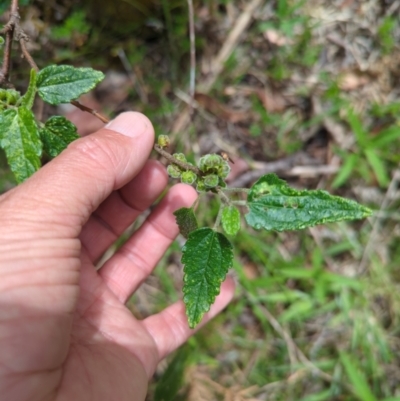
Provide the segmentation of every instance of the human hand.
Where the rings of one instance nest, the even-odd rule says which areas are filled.
[[[76,401],[83,400],[144,400],[148,381],[160,360],[181,345],[195,331],[189,330],[182,301],[142,321],[135,319],[125,305],[130,296],[148,276],[178,233],[172,212],[180,207],[191,205],[197,196],[194,189],[181,183],[172,187],[143,224],[120,250],[97,272],[94,265],[103,253],[140,213],[151,205],[164,189],[168,179],[164,168],[160,163],[148,159],[155,138],[150,121],[141,114],[129,112],[121,115],[95,134],[75,141],[59,156],[18,187],[0,197],[0,397],[6,401],[38,400]],[[222,285],[220,296],[204,319],[204,323],[224,308],[233,296],[234,282],[228,278]]]

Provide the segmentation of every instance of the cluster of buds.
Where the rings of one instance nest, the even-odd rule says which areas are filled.
[[[230,171],[230,167],[227,161],[223,159],[220,155],[214,154],[209,154],[200,158],[198,165],[199,168],[202,173],[201,177],[198,178],[197,185],[197,191],[206,191],[214,188],[217,186],[226,187],[225,179],[228,175]]]
[[[196,183],[196,187],[197,191],[202,192],[213,190],[216,186],[225,187],[225,179],[228,175],[230,171],[229,164],[220,156],[216,154],[209,154],[200,158],[198,165],[201,174],[197,174],[193,171],[176,164],[169,165],[167,169],[168,174],[173,178],[180,178],[182,183],[185,183],[191,185]],[[187,161],[185,155],[181,153],[179,153],[172,155],[175,159],[187,165],[193,165]]]
[[[5,90],[7,89],[0,89],[0,111],[1,111],[10,107],[11,106],[15,106],[20,99],[20,94],[18,91],[11,89]]]

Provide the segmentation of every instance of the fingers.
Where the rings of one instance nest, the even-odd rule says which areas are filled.
[[[173,212],[179,208],[184,206],[188,207],[192,205],[198,195],[193,188],[183,184],[177,184],[171,188],[167,194],[160,203],[143,224],[120,250],[109,260],[104,265],[99,272],[105,282],[118,298],[124,304],[134,291],[147,277],[153,270],[156,265],[179,232]]]
[[[98,208],[92,215],[83,228],[80,237],[82,243],[89,255],[91,261],[95,262],[125,230],[131,224],[135,221],[138,215],[152,205],[166,187],[168,181],[168,177],[164,166],[156,160],[148,160],[143,168],[135,178],[118,191],[114,191]]]
[[[120,115],[109,123],[106,127],[91,135],[80,139],[74,142],[56,158],[46,165],[23,184],[16,189],[16,193],[35,206],[31,208],[44,224],[49,221],[67,224],[72,228],[83,225],[94,210],[110,195],[112,191],[120,188],[133,179],[143,167],[151,151],[154,140],[154,132],[150,121],[140,113],[128,112]]]
[[[168,307],[158,314],[147,317],[142,323],[153,338],[157,347],[160,360],[175,350],[181,345],[201,327],[214,317],[226,307],[233,297],[235,287],[234,280],[228,276],[226,280],[222,283],[220,294],[216,299],[209,312],[205,314],[202,321],[198,327],[194,330],[189,328],[184,305],[182,300]]]

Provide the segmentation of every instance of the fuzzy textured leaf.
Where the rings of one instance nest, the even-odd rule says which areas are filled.
[[[189,238],[188,237],[190,233],[198,228],[198,224],[195,216],[193,208],[186,208],[184,207],[177,210],[173,213],[176,218],[176,222],[179,227],[180,234],[185,238]]]
[[[228,269],[232,266],[233,256],[232,245],[224,235],[206,227],[195,230],[190,233],[188,239],[183,248],[182,262],[184,265],[184,283],[183,290],[189,327],[194,328],[201,320],[204,314],[209,311],[210,307],[215,301],[216,296],[219,294],[221,284],[225,279]]]
[[[95,87],[104,78],[104,74],[91,68],[77,68],[67,65],[51,65],[39,71],[37,77],[37,84],[38,92],[42,99],[48,103],[55,105],[63,103],[67,103],[78,98],[82,94],[86,93]]]
[[[238,209],[234,206],[225,206],[222,212],[222,218],[221,220],[222,226],[225,232],[229,235],[233,236],[237,234],[237,233],[240,229],[241,224],[240,219],[240,213]]]
[[[366,207],[361,205],[354,201],[331,195],[328,192],[320,190],[296,190],[288,186],[286,182],[280,179],[274,174],[267,174],[259,179],[253,186],[249,192],[247,202],[250,211],[245,217],[248,224],[257,229],[263,228],[267,230],[273,230],[280,231],[301,229],[319,224],[344,220],[361,219],[371,215],[372,211]]]
[[[44,149],[47,154],[52,157],[55,157],[63,151],[67,147],[69,143],[79,138],[79,136],[77,133],[77,129],[75,125],[64,117],[60,116],[53,116],[48,119],[45,124],[43,128],[41,128],[39,132],[42,140]]]
[[[21,183],[39,169],[41,165],[40,157],[42,152],[42,145],[33,113],[25,107],[22,106],[17,109],[9,109],[0,114],[0,147],[4,149],[10,167],[13,172],[18,183]]]

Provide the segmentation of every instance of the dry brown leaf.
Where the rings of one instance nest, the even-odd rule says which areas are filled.
[[[219,118],[232,123],[237,123],[243,121],[249,120],[251,117],[251,113],[246,111],[246,112],[241,111],[230,108],[222,104],[215,99],[208,95],[201,93],[196,93],[194,97],[198,104],[205,109]]]
[[[364,75],[360,75],[353,72],[347,72],[349,73],[345,73],[340,77],[339,82],[339,88],[345,91],[351,91],[363,86],[364,86],[370,82],[368,81],[370,81],[368,77]]]
[[[292,43],[292,41],[288,38],[283,35],[278,31],[273,29],[267,29],[263,34],[264,36],[269,42],[278,46],[282,46],[287,45]]]
[[[275,112],[279,113],[285,110],[288,104],[285,98],[279,92],[274,92],[267,88],[258,88],[247,86],[239,86],[237,87],[228,87],[224,90],[224,94],[230,96],[234,96],[240,94],[245,96],[256,95],[260,100],[268,112]]]
[[[282,95],[278,93],[274,93],[266,88],[265,89],[257,88],[255,92],[264,106],[265,109],[270,112],[280,112],[284,111],[287,105],[286,99]]]

